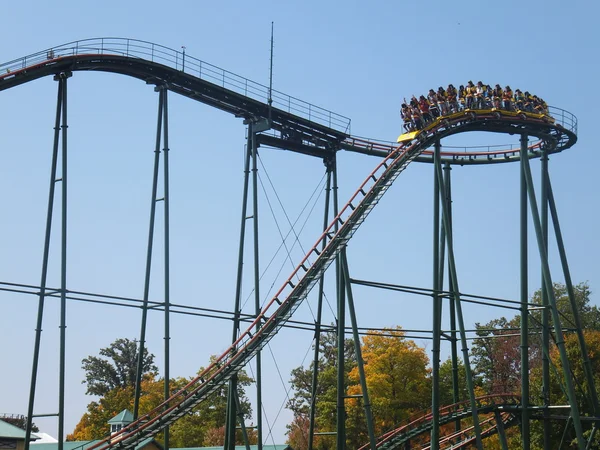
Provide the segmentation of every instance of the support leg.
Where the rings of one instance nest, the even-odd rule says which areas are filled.
[[[170,231],[169,208],[169,157],[168,112],[168,90],[164,88],[160,91],[163,97],[163,129],[164,133],[163,140],[163,170],[164,208],[164,356],[165,360],[164,365],[164,399],[167,400],[170,396],[170,260]],[[169,427],[164,427],[164,450],[169,450]]]
[[[243,268],[247,211],[250,169],[251,149],[251,143],[248,139],[245,152],[244,177],[243,193],[238,256],[237,278],[233,321],[232,344],[237,340],[240,325],[241,305],[241,298],[243,274]],[[226,415],[225,438],[224,449],[229,450],[231,445],[235,445],[236,410],[237,406],[235,401],[233,395],[237,390],[237,375],[234,375],[229,382],[227,410]]]
[[[38,312],[36,326],[36,332],[34,346],[34,351],[27,417],[25,445],[25,450],[29,450],[30,441],[32,430],[36,388],[43,319],[44,305],[45,301],[49,254],[51,231],[53,215],[54,201],[57,171],[58,151],[60,135],[60,130],[63,95],[63,84],[60,79],[58,85],[57,105],[54,132],[54,138],[52,158],[50,180],[48,203],[46,222],[40,289],[38,305]]]
[[[463,315],[455,261],[453,249],[452,229],[450,224],[448,207],[446,202],[442,202],[442,215],[446,232],[446,242],[448,251],[449,271],[452,283],[462,347],[463,357],[465,367],[466,379],[473,421],[473,425],[476,437],[476,445],[478,450],[482,450],[481,430],[475,397],[473,380],[469,357],[466,334]],[[438,184],[441,190],[440,194],[445,198],[445,189],[442,175],[441,168],[437,167]]]
[[[548,297],[553,321],[556,344],[559,351],[564,376],[567,395],[571,409],[571,416],[575,430],[576,435],[579,448],[585,448],[586,445],[584,440],[578,406],[570,370],[570,364],[567,356],[562,328],[555,297],[553,287],[545,244],[541,221],[538,211],[537,201],[534,190],[530,167],[529,166],[528,155],[522,149],[521,156],[526,180],[530,206],[532,214],[542,265],[544,284],[548,293]]]
[[[319,286],[317,316],[315,326],[315,336],[312,381],[309,420],[308,450],[313,450],[315,427],[316,399],[318,384],[319,363],[320,343],[322,312],[324,281],[324,274],[320,277]],[[331,191],[331,178],[333,167],[331,160],[326,160],[325,162],[327,173],[325,207],[323,226],[323,230],[327,229],[329,222],[329,215]],[[325,238],[322,243],[321,252],[325,249],[328,240]]]
[[[439,240],[440,230],[440,191],[438,183],[437,170],[441,163],[440,156],[441,147],[439,140],[435,142],[434,159],[434,197],[433,212],[434,220],[433,227],[434,231],[433,238],[433,323],[432,328],[433,332],[432,355],[432,409],[431,450],[439,450],[439,422],[440,416],[439,412],[440,406],[439,387],[440,349],[441,327],[441,298],[439,293],[440,289],[440,263],[439,259],[440,253],[440,244]]]
[[[342,266],[346,288],[354,342],[360,381],[362,393],[370,445],[370,450],[376,450],[376,442],[371,408],[365,374],[359,335],[350,280],[345,247],[341,251],[341,258]]]
[[[147,319],[149,293],[153,247],[155,219],[157,196],[157,190],[159,173],[160,153],[160,147],[162,135],[163,105],[164,97],[159,93],[158,116],[156,134],[154,163],[152,191],[147,249],[144,288],[143,296],[141,324],[137,366],[133,416],[136,421],[139,414],[139,403],[141,391],[141,386],[145,348],[145,342]]]
[[[529,398],[529,346],[528,342],[529,334],[528,323],[529,325],[528,296],[528,256],[527,245],[528,241],[527,234],[528,229],[527,224],[527,190],[525,177],[523,171],[521,171],[520,182],[520,276],[521,326],[520,342],[521,356],[521,394],[522,416],[521,423],[522,445],[522,450],[530,450]],[[526,152],[528,147],[528,141],[526,136],[521,136],[521,151]]]
[[[257,148],[256,135],[252,124],[250,123],[248,132],[251,145],[252,157],[253,202],[253,219],[254,261],[254,281],[255,313],[257,317],[260,313],[260,278],[259,255],[259,237],[258,196],[258,180],[257,157],[258,157]],[[263,446],[262,431],[262,375],[261,352],[259,351],[256,355],[255,359],[256,363],[256,392],[257,424],[258,444],[257,449],[262,450]],[[256,331],[260,331],[260,324],[257,324]]]
[[[65,398],[65,377],[66,355],[65,349],[66,345],[66,305],[67,281],[66,277],[67,271],[67,188],[68,185],[67,180],[67,127],[67,79],[70,75],[60,73],[58,76],[63,84],[62,95],[62,115],[61,134],[62,154],[61,195],[62,199],[61,204],[61,267],[60,334],[59,402],[58,419],[58,450],[63,450],[64,440],[64,420]]]

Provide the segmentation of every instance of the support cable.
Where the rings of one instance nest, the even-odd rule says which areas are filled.
[[[323,182],[324,177],[323,177],[307,202],[300,212],[294,224],[295,225],[300,219],[314,196],[319,190]],[[284,246],[283,241],[277,249],[269,262],[266,266],[262,273],[261,278],[262,279],[272,264],[279,253],[279,252]],[[320,194],[315,200],[312,207],[310,208],[309,217],[316,206],[316,204],[320,198]],[[252,289],[242,306],[242,309],[252,296],[254,290]],[[308,221],[308,216],[304,221],[300,230],[301,233]],[[284,239],[286,239],[292,232],[291,228],[286,235]],[[280,270],[277,275],[278,276],[283,268],[283,264]],[[272,285],[269,291],[271,291],[275,281],[273,281]]]
[[[266,440],[270,437],[273,441],[272,429],[275,425],[279,417],[285,406],[290,399],[289,394],[292,389],[290,385],[286,385],[285,381],[284,381],[277,363],[277,361],[270,345],[271,344],[267,344],[268,347],[274,362],[281,382],[285,392],[285,396],[286,400],[282,403],[273,421],[273,427],[269,427],[268,434]],[[312,343],[305,353],[305,354],[300,365],[303,366],[310,351],[312,346]],[[306,441],[308,442],[307,436],[304,434],[304,430],[301,429],[302,434]],[[265,417],[266,415],[266,409],[265,411]],[[275,445],[274,441],[272,445]]]

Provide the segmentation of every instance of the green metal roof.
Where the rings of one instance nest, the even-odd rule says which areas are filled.
[[[20,440],[25,440],[26,432],[20,428],[4,421],[0,419],[0,438],[4,438]],[[32,433],[31,436],[31,440],[36,440],[40,438]]]
[[[63,442],[63,450],[85,450],[95,443],[99,442],[99,440],[93,440],[91,441],[69,441]],[[41,443],[39,444],[31,444],[35,446],[33,450],[57,450],[58,447],[58,443]],[[146,445],[153,441],[153,437],[151,437],[141,442],[136,446],[134,450],[138,450],[142,448]],[[153,444],[162,450],[163,446],[158,442],[154,440]]]
[[[117,415],[108,421],[108,424],[125,423],[129,423],[133,422],[133,415],[129,410],[125,409],[122,411]]]
[[[294,450],[288,445],[263,445],[263,450]],[[217,447],[202,447],[182,448],[176,450],[223,450],[222,445]],[[246,450],[246,446],[236,446],[235,449],[238,450]],[[250,445],[250,450],[257,450],[259,446],[255,445]]]
[[[67,441],[63,443],[63,450],[83,450],[87,448],[97,441]],[[36,450],[57,450],[58,446],[58,442],[48,443],[31,444],[36,446],[33,448]]]

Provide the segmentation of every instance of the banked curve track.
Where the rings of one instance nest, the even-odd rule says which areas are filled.
[[[486,438],[498,432],[498,427],[508,428],[519,423],[519,407],[521,399],[520,395],[506,394],[493,394],[476,398],[477,411],[480,417],[481,434],[482,438]],[[381,436],[377,440],[377,449],[387,450],[402,448],[410,442],[412,448],[429,449],[431,444],[427,440],[432,427],[432,414],[430,410],[425,413],[418,414],[410,418],[403,424]],[[439,438],[440,449],[450,448],[454,449],[467,448],[475,442],[475,436],[472,425],[463,427],[460,431],[450,432]],[[446,425],[455,421],[471,417],[472,413],[470,406],[470,402],[467,400],[440,408],[440,426]],[[370,444],[366,444],[358,450],[368,450]],[[485,414],[490,417],[484,418]]]
[[[299,306],[319,279],[402,171],[438,139],[453,134],[476,130],[479,125],[487,126],[491,124],[495,130],[514,133],[526,133],[538,136],[550,150],[572,145],[574,139],[568,139],[565,145],[559,137],[567,134],[562,127],[535,120],[522,121],[514,117],[486,117],[479,114],[436,121],[414,140],[391,150],[373,170],[295,269],[274,297],[269,301],[255,320],[224,353],[181,390],[150,412],[112,436],[93,445],[90,449],[104,450],[112,447],[133,448],[143,440],[154,435],[187,413],[225,383],[254,357],[277,333]],[[46,76],[73,70],[96,70],[120,73],[138,78],[150,83],[166,85],[168,89],[250,120],[263,119],[271,115],[273,128],[283,130],[290,125],[325,146],[334,142],[342,142],[350,137],[345,130],[331,128],[336,116],[325,114],[325,122],[315,122],[310,116],[302,117],[286,111],[268,107],[265,103],[193,76],[179,69],[128,55],[89,54],[89,46],[79,53],[63,56],[51,52],[60,47],[31,56],[0,65],[0,70],[7,72],[0,75],[0,91]]]

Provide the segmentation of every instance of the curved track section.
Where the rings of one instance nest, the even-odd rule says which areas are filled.
[[[512,135],[518,135],[524,132],[539,139],[528,146],[528,153],[530,158],[541,157],[543,148],[549,154],[561,152],[573,146],[577,140],[577,118],[572,114],[559,108],[549,107],[549,116],[500,110],[469,110],[436,119],[433,124],[450,120],[462,119],[465,126],[460,132],[470,131],[502,133]],[[520,146],[488,146],[453,148],[447,147],[441,149],[442,163],[465,165],[475,165],[511,162],[520,160]],[[383,156],[393,150],[397,144],[391,142],[379,141],[367,138],[361,138],[350,136],[341,143],[341,148],[350,151],[371,154],[377,156]],[[424,150],[415,161],[433,163],[433,150]]]
[[[482,439],[497,433],[498,427],[497,418],[494,413],[498,413],[503,427],[507,428],[517,424],[519,420],[517,408],[520,404],[520,396],[503,394],[480,397],[476,399],[478,413],[481,417],[480,423],[482,430]],[[413,448],[430,449],[428,435],[432,427],[432,414],[430,410],[428,413],[411,418],[403,425],[379,437],[377,441],[377,448],[386,450],[395,449],[412,441],[419,442],[419,447]],[[469,447],[475,440],[472,427],[467,426],[460,431],[447,434],[439,439],[440,449],[450,448],[455,449]],[[440,425],[445,425],[458,420],[471,417],[472,413],[469,401],[463,401],[440,409]],[[368,450],[368,444],[358,450]]]
[[[102,71],[121,74],[137,78],[149,84],[166,86],[171,91],[251,121],[265,120],[276,135],[260,133],[258,141],[264,144],[325,158],[340,149],[386,158],[398,144],[374,139],[350,136],[350,119],[262,85],[178,51],[156,44],[132,39],[114,38],[93,38],[69,43],[41,51],[0,65],[0,91],[8,89],[46,76],[75,71]],[[516,134],[525,132],[540,139],[529,147],[529,157],[540,157],[542,145],[548,144],[545,150],[549,153],[556,153],[571,147],[577,140],[577,118],[567,111],[550,106],[550,122],[543,120],[535,115],[519,114],[507,111],[473,110],[438,118],[430,127],[438,128],[440,122],[461,120],[471,125],[471,129],[461,131],[484,131]],[[519,147],[449,150],[442,149],[442,161],[459,165],[509,162],[519,160]],[[426,149],[415,159],[419,162],[433,162],[433,152]]]
[[[152,411],[109,438],[93,445],[89,449],[133,448],[143,440],[154,435],[187,413],[225,383],[255,356],[277,333],[288,320],[339,253],[402,171],[436,141],[446,136],[469,131],[490,131],[537,136],[549,152],[560,151],[574,144],[577,135],[558,124],[534,118],[525,120],[511,115],[466,113],[436,120],[411,141],[389,149],[383,159],[365,180],[272,299],[266,305],[255,320],[224,353],[186,386]],[[169,53],[169,58],[175,58],[175,67],[155,62],[155,49],[161,47],[143,43],[150,59],[132,55],[129,46],[141,41],[118,40],[120,44],[127,44],[127,51],[115,52],[114,48],[104,47],[105,41],[95,40],[93,44],[88,41],[82,41],[51,49],[0,66],[0,91],[46,76],[76,70],[95,70],[113,72],[135,77],[153,84],[163,85],[173,91],[252,121],[267,120],[272,128],[280,131],[283,136],[292,129],[303,142],[310,141],[311,147],[321,146],[329,152],[334,152],[343,147],[342,142],[351,139],[346,130],[334,128],[334,122],[342,117],[319,109],[319,120],[315,119],[311,106],[299,116],[295,111],[271,107],[265,102],[251,96],[247,86],[233,90],[225,87],[229,72],[222,71],[223,84],[219,85],[189,73],[189,67],[177,59],[181,53]],[[364,149],[363,153],[369,153],[368,143],[359,143]],[[396,433],[384,439],[393,440],[401,433]],[[198,70],[202,76],[201,61]]]

